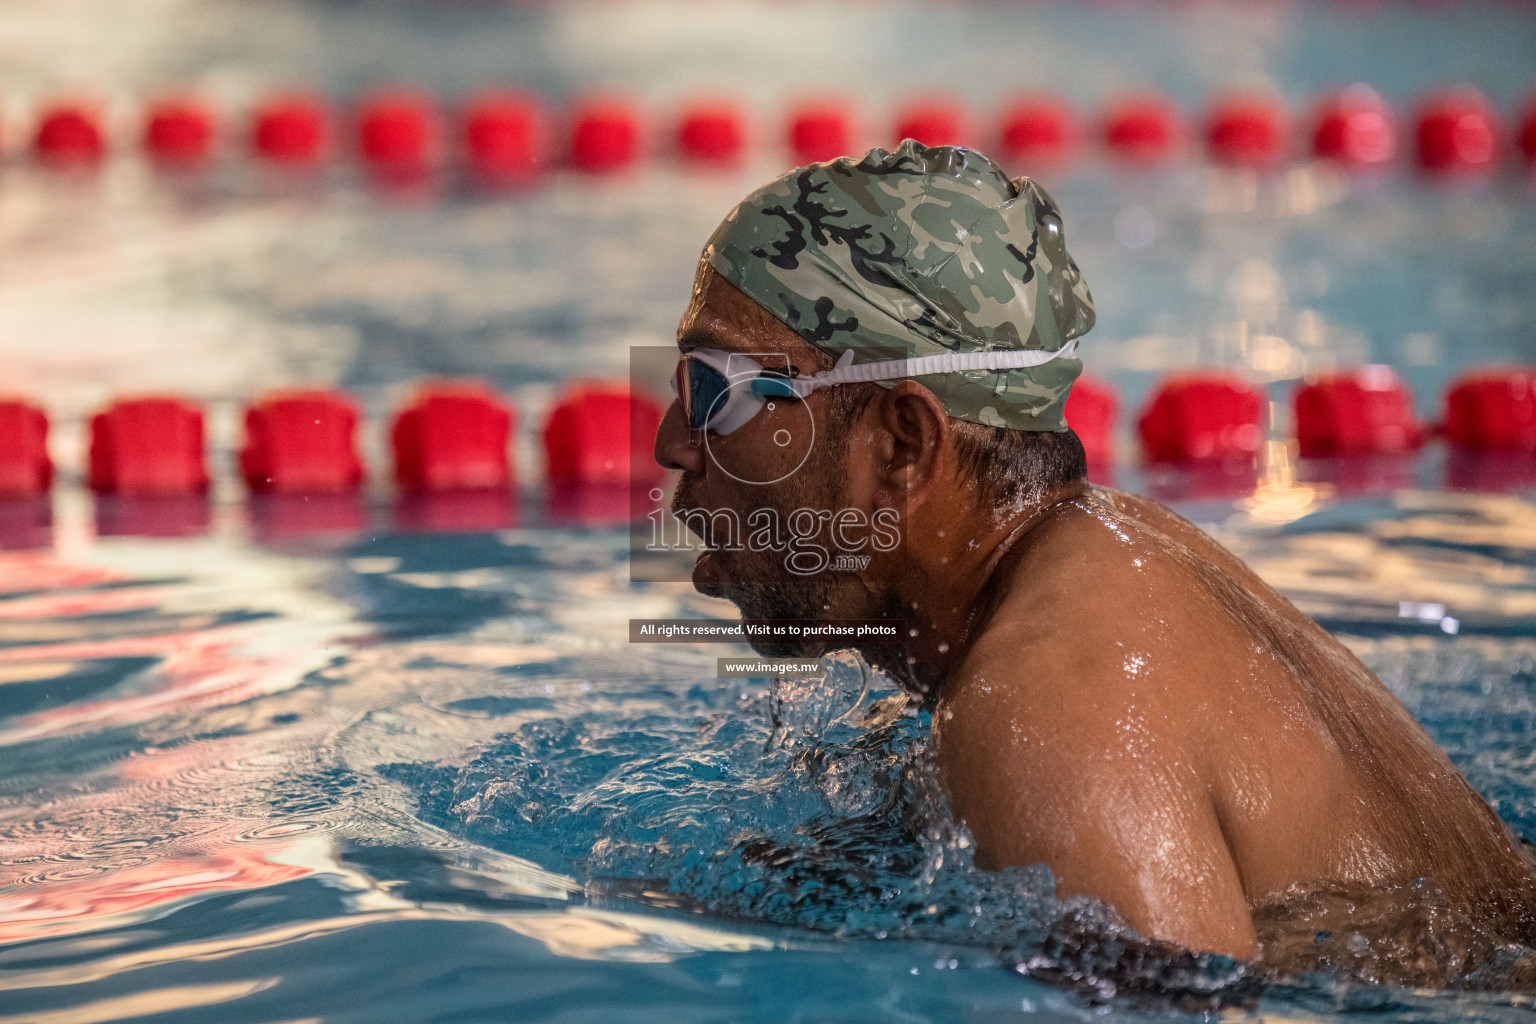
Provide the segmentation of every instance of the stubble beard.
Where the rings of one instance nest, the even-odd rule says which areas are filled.
[[[818,620],[836,617],[837,608],[846,606],[837,591],[849,586],[864,592],[859,580],[825,572],[809,576],[785,578],[784,551],[734,551],[712,548],[695,564],[694,583],[699,592],[731,601],[739,610],[743,620]],[[806,467],[781,485],[763,487],[754,509],[772,509],[783,524],[794,509],[807,508],[834,510],[840,508],[845,491],[839,460],[828,458]],[[756,640],[749,643],[763,657],[816,657],[841,645],[821,640],[796,642]],[[691,482],[685,477],[674,494],[673,513],[679,515],[700,507],[693,499]],[[701,578],[700,569],[707,557],[711,563],[708,576]]]

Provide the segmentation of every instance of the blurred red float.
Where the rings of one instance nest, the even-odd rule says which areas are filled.
[[[1209,156],[1217,162],[1229,165],[1256,168],[1271,167],[1285,155],[1284,111],[1276,99],[1259,96],[1231,96],[1218,99],[1208,112],[1206,122],[1206,140]]]
[[[1075,142],[1076,127],[1072,110],[1065,100],[1052,96],[1035,96],[1018,100],[1008,106],[1002,117],[1000,140],[1000,153],[1003,159],[1018,162],[1027,167],[1060,163],[1069,153]]]
[[[289,164],[312,164],[323,156],[326,139],[327,108],[322,100],[309,94],[293,93],[272,98],[256,109],[252,121],[252,146],[259,157],[276,163]]]
[[[53,467],[47,451],[48,419],[43,411],[23,401],[0,399],[0,499],[46,494],[51,485]]]
[[[928,146],[956,146],[968,144],[965,112],[957,102],[942,98],[928,98],[910,102],[898,112],[894,141],[898,143],[909,138]]]
[[[789,144],[797,164],[831,160],[850,153],[852,148],[851,117],[845,105],[824,101],[801,105],[792,111],[789,126]]]
[[[514,414],[488,386],[475,382],[437,383],[423,387],[397,416],[392,431],[396,480],[405,490],[436,491],[459,489],[509,488],[513,480],[508,448]]]
[[[677,134],[677,149],[683,158],[691,162],[705,164],[727,164],[739,160],[745,148],[745,133],[741,111],[729,103],[707,102],[686,109],[680,119]]]
[[[1474,451],[1536,451],[1536,367],[1491,367],[1472,371],[1454,379],[1446,394],[1446,409],[1442,431],[1447,441],[1458,447]]]
[[[390,90],[370,94],[360,102],[357,114],[357,136],[360,153],[367,162],[381,168],[419,168],[429,163],[436,155],[439,128],[433,102],[423,94],[410,90]]]
[[[1130,163],[1151,163],[1166,159],[1178,141],[1180,130],[1177,112],[1170,100],[1154,95],[1141,95],[1120,99],[1107,108],[1103,120],[1104,143],[1114,157]]]
[[[320,390],[296,390],[271,393],[247,409],[245,417],[246,440],[240,454],[240,466],[246,484],[252,491],[282,493],[341,492],[357,489],[364,473],[354,443],[357,414],[351,400],[337,392]]]
[[[548,145],[546,120],[541,101],[533,95],[518,92],[496,91],[479,94],[470,100],[464,112],[464,146],[470,168],[479,178],[492,180],[513,179],[531,175],[545,159]]]
[[[1482,94],[1468,87],[1430,95],[1418,107],[1416,136],[1419,167],[1432,174],[1464,176],[1485,173],[1494,167],[1498,154],[1499,120]]]
[[[1517,144],[1527,168],[1536,168],[1536,96],[1527,103],[1520,117],[1518,128]]]
[[[1312,143],[1313,152],[1317,157],[1333,160],[1348,167],[1361,169],[1385,164],[1393,158],[1396,148],[1395,127],[1391,109],[1375,91],[1364,85],[1353,85],[1325,98],[1316,109]]]
[[[99,161],[105,153],[105,139],[99,111],[89,105],[65,104],[46,109],[41,115],[34,138],[34,150],[39,157],[49,162],[64,164],[84,164]]]
[[[1114,457],[1114,430],[1119,408],[1119,397],[1115,389],[1104,382],[1083,374],[1074,382],[1065,404],[1066,421],[1082,442],[1090,466],[1094,468],[1106,468],[1112,465]]]
[[[200,494],[207,489],[209,480],[204,460],[204,424],[202,408],[189,401],[173,397],[151,397],[118,401],[92,418],[89,457],[89,485],[95,492],[131,496]]]
[[[630,167],[640,156],[640,133],[638,113],[632,105],[620,99],[596,99],[583,102],[574,109],[571,118],[569,160],[576,169],[592,173],[613,173]]]
[[[651,454],[663,410],[657,403],[642,395],[634,394],[624,382],[577,381],[567,386],[548,415],[543,434],[548,480],[554,485],[641,485],[659,481],[664,473]]]
[[[167,163],[193,164],[205,161],[211,155],[214,141],[214,115],[208,106],[195,100],[183,98],[172,98],[156,102],[150,108],[145,122],[144,145],[151,157]]]
[[[1367,365],[1320,377],[1301,386],[1293,396],[1299,454],[1305,458],[1402,452],[1421,446],[1425,436],[1415,417],[1412,391],[1389,366]]]
[[[1263,389],[1231,371],[1210,370],[1174,374],[1164,379],[1137,423],[1145,456],[1150,462],[1181,463],[1253,459],[1265,439],[1264,416],[1268,401]]]

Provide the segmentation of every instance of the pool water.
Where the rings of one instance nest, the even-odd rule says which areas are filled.
[[[1133,960],[1113,919],[1088,901],[1057,902],[1044,868],[980,873],[946,814],[921,756],[927,723],[888,682],[841,655],[824,684],[714,679],[715,645],[629,645],[628,617],[726,613],[681,585],[627,583],[623,530],[528,527],[494,534],[424,535],[383,531],[346,540],[255,544],[239,508],[225,508],[203,540],[86,539],[85,507],[63,494],[56,549],[0,557],[0,680],[4,886],[0,893],[0,1020],[997,1020],[1020,1015],[1164,1017],[1215,1000],[1267,1018],[1330,1019],[1366,1010],[1390,1020],[1527,1019],[1526,995],[1416,991],[1323,975],[1269,982],[1222,958]],[[1362,656],[1517,832],[1536,837],[1536,638],[1536,505],[1516,496],[1404,491],[1389,499],[1330,503],[1282,527],[1234,509],[1208,526]]]
[[[1508,112],[1536,78],[1536,14],[1528,5],[1280,3],[1118,4],[589,0],[544,4],[371,0],[121,0],[108,6],[17,0],[0,8],[0,387],[46,405],[61,479],[50,504],[0,507],[0,1024],[130,1021],[999,1021],[1023,1018],[1453,1021],[1530,1020],[1530,996],[1395,985],[1394,953],[1362,935],[1328,936],[1335,972],[1286,979],[1137,944],[1091,901],[1058,902],[1043,868],[978,872],[923,760],[927,723],[888,683],[845,655],[820,685],[715,679],[716,646],[627,643],[629,618],[735,615],[681,584],[631,584],[623,529],[577,524],[541,490],[536,430],[558,384],[575,375],[625,376],[634,347],[670,345],[700,243],[736,198],[784,167],[772,137],[789,99],[826,89],[853,96],[871,145],[901,99],[937,89],[989,113],[1014,90],[1056,89],[1085,111],[1126,88],[1159,88],[1192,112],[1223,88],[1271,87],[1299,111],[1322,89],[1364,80],[1404,109],[1425,89],[1471,79]],[[1070,244],[1098,299],[1099,323],[1082,348],[1089,370],[1122,393],[1120,485],[1168,497],[1360,654],[1518,833],[1536,840],[1536,470],[1443,456],[1350,465],[1290,464],[1289,392],[1304,373],[1369,360],[1399,367],[1431,420],[1447,380],[1466,366],[1536,357],[1536,194],[1517,172],[1441,188],[1398,169],[1356,182],[1306,162],[1272,175],[1217,170],[1188,159],[1136,173],[1088,159],[1038,173],[1065,211]],[[600,181],[562,172],[525,191],[486,195],[450,168],[403,188],[379,186],[341,158],[311,176],[269,173],[239,156],[233,137],[213,168],[169,176],[124,151],[90,175],[47,173],[22,155],[28,115],[48,95],[81,87],[105,96],[121,139],[141,98],[190,85],[231,112],[294,82],[345,101],[363,88],[404,79],[451,101],[481,84],[513,80],[557,99],[600,87],[633,95],[658,124],[684,98],[721,92],[742,98],[758,134],[743,167],[709,174],[678,168],[653,149],[633,172]],[[424,375],[483,376],[518,404],[520,506],[499,530],[427,534],[383,486],[385,417]],[[293,383],[337,385],[359,399],[373,489],[329,513],[246,499],[229,472],[243,402]],[[1128,423],[1158,373],[1189,364],[1237,366],[1272,390],[1272,471],[1258,489],[1133,468]],[[207,404],[216,489],[208,506],[151,510],[95,502],[79,488],[85,418],[116,394],[170,390]]]

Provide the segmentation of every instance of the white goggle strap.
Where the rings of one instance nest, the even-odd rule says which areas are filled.
[[[820,372],[809,377],[798,377],[788,382],[802,399],[816,389],[845,383],[896,380],[932,374],[981,370],[1002,370],[1039,366],[1058,358],[1069,358],[1075,356],[1077,341],[1074,337],[1056,351],[1036,350],[999,350],[955,353],[853,364],[853,349],[845,350],[832,369]]]

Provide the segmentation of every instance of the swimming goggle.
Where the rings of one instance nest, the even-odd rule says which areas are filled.
[[[679,400],[689,428],[696,431],[710,430],[719,435],[729,434],[750,420],[772,398],[802,399],[817,389],[848,383],[888,381],[939,373],[1031,367],[1074,355],[1078,341],[1072,338],[1058,350],[998,350],[955,353],[853,364],[854,350],[845,350],[832,368],[809,376],[799,374],[782,353],[747,354],[707,348],[693,349],[679,359],[671,385]],[[755,355],[783,362],[783,368],[764,366]]]

